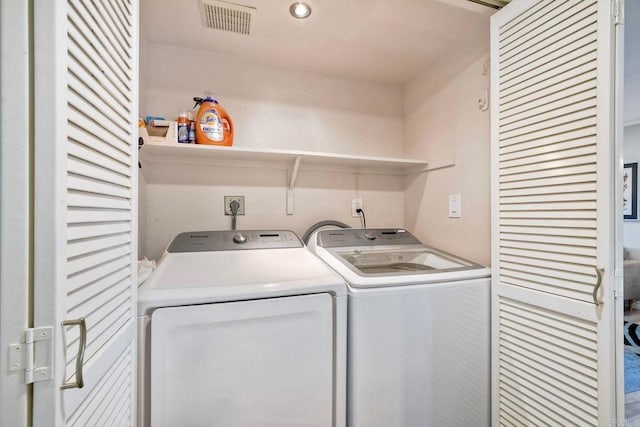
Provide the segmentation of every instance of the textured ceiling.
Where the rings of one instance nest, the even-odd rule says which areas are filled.
[[[215,52],[266,63],[382,82],[404,84],[418,73],[436,69],[445,61],[457,62],[488,48],[489,16],[494,13],[493,9],[462,0],[305,0],[313,9],[311,17],[306,20],[295,20],[289,14],[289,7],[293,0],[234,0],[234,2],[257,8],[251,36],[203,28],[200,22],[198,0],[141,0],[142,37],[151,42]],[[625,1],[625,67],[624,120],[628,123],[640,123],[640,0]]]
[[[268,63],[351,77],[391,83],[405,83],[418,73],[437,67],[443,61],[460,61],[489,47],[489,16],[494,10],[478,6],[476,11],[447,4],[457,0],[436,1],[432,0],[307,0],[314,11],[307,20],[295,20],[289,14],[290,0],[235,0],[236,3],[256,8],[254,31],[249,36],[201,27],[198,0],[141,0],[142,37],[151,42],[216,52]]]

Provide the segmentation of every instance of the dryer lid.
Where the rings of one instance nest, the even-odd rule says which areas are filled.
[[[212,251],[165,253],[151,277],[138,288],[138,314],[150,313],[154,308],[162,307],[255,299],[307,294],[326,293],[338,296],[347,294],[345,282],[305,248],[297,248]]]

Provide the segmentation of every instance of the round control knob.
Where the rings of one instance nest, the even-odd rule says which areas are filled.
[[[368,232],[364,234],[364,237],[369,240],[374,240],[376,239],[376,235],[374,233]]]
[[[233,241],[236,243],[241,244],[246,242],[247,241],[247,237],[241,233],[235,233],[233,237]]]

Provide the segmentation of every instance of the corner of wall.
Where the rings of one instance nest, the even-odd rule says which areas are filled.
[[[403,89],[403,101],[405,118],[409,113],[417,108],[441,89],[446,86],[474,64],[481,59],[488,60],[489,56],[489,47],[488,44],[463,57],[446,58],[438,65],[431,67],[426,71],[419,73],[406,83]]]
[[[478,101],[489,88],[489,75],[484,73],[484,65],[488,60],[488,49],[486,48],[455,63],[447,63],[434,72],[420,74],[409,82],[404,90],[405,98],[405,152],[407,157],[421,158],[430,161],[440,161],[454,157],[456,161],[456,166],[424,173],[408,182],[405,194],[405,227],[412,231],[424,242],[486,265],[490,265],[490,112],[479,110]],[[462,218],[448,218],[448,195],[459,194],[462,200]]]

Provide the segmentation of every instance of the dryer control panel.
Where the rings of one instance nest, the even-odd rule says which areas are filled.
[[[286,230],[226,230],[222,231],[207,231],[187,232],[176,235],[166,251],[172,253],[187,252],[223,251],[236,250],[266,249],[299,248],[304,246],[299,237],[292,231]]]

